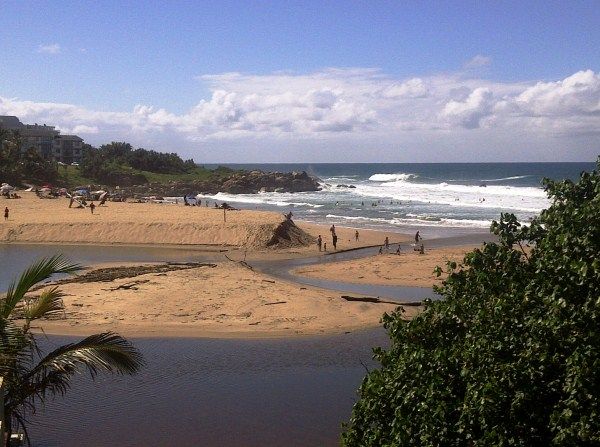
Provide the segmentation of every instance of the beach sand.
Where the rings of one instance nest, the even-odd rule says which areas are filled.
[[[152,273],[106,282],[74,283],[63,284],[59,287],[67,294],[64,298],[65,313],[57,319],[39,322],[45,333],[56,334],[83,335],[101,331],[115,331],[123,335],[134,337],[271,337],[340,333],[377,326],[383,313],[393,311],[397,305],[380,303],[349,302],[341,298],[339,293],[282,281],[250,270],[235,262],[224,262],[212,267],[201,267],[164,273]],[[416,314],[418,308],[406,307],[407,319]]]
[[[411,245],[406,245],[400,255],[395,254],[394,250],[390,249],[390,253],[379,254],[359,259],[311,266],[295,269],[292,273],[313,278],[326,279],[334,278],[338,281],[363,284],[396,285],[423,287],[430,287],[435,284],[439,285],[446,275],[438,277],[432,272],[437,265],[445,270],[447,261],[461,262],[466,252],[472,250],[476,246],[467,246],[429,249],[423,254],[413,250]]]
[[[284,216],[276,213],[256,211],[227,211],[224,222],[224,211],[220,209],[169,204],[108,202],[104,207],[97,206],[93,215],[89,208],[82,209],[68,208],[69,199],[63,197],[54,199],[40,199],[33,193],[24,192],[21,199],[2,201],[3,205],[10,208],[10,220],[0,225],[0,241],[9,242],[62,243],[178,245],[203,245],[255,247],[266,248],[277,227],[285,221]]]
[[[43,322],[43,328],[47,333],[80,335],[109,330],[132,336],[264,337],[346,332],[379,325],[382,314],[395,308],[395,304],[349,302],[341,298],[341,293],[283,281],[251,270],[236,262],[225,261],[223,257],[214,268],[207,267],[148,274],[106,282],[72,283],[60,285],[67,294],[64,300],[66,309],[62,318]],[[332,251],[330,224],[299,222],[291,228],[282,214],[252,210],[228,211],[223,223],[223,210],[170,204],[142,203],[108,203],[106,207],[97,207],[93,216],[89,209],[68,209],[69,199],[39,199],[32,193],[23,193],[23,199],[3,201],[11,209],[10,220],[0,225],[0,240],[6,243],[15,242],[40,243],[61,245],[70,243],[113,244],[177,245],[192,248],[225,250],[232,260],[277,259],[319,255],[315,240],[319,233]],[[467,247],[428,250],[424,256],[411,251],[397,255],[389,254],[298,269],[297,274],[341,281],[393,285],[430,286],[437,282],[431,273],[435,265],[443,265],[447,259],[461,259]],[[408,249],[411,235],[360,229],[360,241],[355,241],[353,228],[338,227],[338,249],[345,250],[374,245],[374,254],[388,236],[391,243],[400,242]],[[408,319],[418,313],[420,308],[406,307]],[[129,289],[117,288],[132,281],[137,282]],[[276,235],[277,244],[270,244]]]
[[[264,257],[260,252],[269,249],[266,256],[287,257],[313,255],[317,253],[316,238],[320,233],[328,246],[329,252],[333,250],[329,225],[300,222],[295,223],[307,233],[282,228],[286,223],[285,217],[280,213],[251,210],[227,211],[224,218],[224,210],[207,207],[196,207],[165,203],[138,203],[108,202],[106,206],[96,207],[94,214],[88,209],[68,208],[69,199],[63,197],[54,199],[40,199],[32,192],[20,192],[22,199],[1,201],[10,209],[10,220],[0,223],[0,242],[21,242],[55,244],[79,244],[164,245],[214,247],[248,250],[247,256]],[[360,242],[355,242],[353,228],[338,228],[338,249],[343,250],[382,243],[387,235],[391,241],[406,240],[409,237],[390,232],[360,230]]]

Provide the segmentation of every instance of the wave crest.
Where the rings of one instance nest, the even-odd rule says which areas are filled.
[[[381,182],[400,181],[406,181],[410,179],[417,178],[419,175],[408,173],[394,173],[392,174],[378,173],[370,176],[369,179],[371,181]]]

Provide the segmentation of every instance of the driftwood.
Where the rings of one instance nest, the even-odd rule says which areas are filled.
[[[266,303],[263,305],[272,305],[283,304],[287,302],[285,301],[278,301],[276,302]]]
[[[355,302],[383,303],[388,304],[393,304],[401,306],[421,306],[421,302],[408,302],[404,303],[400,302],[386,300],[382,300],[377,297],[358,297],[343,295],[340,297],[348,301]]]
[[[111,291],[122,290],[138,290],[138,285],[149,282],[149,280],[138,280],[134,281],[122,284],[116,287],[107,289],[107,290]]]
[[[224,254],[224,257],[230,261],[233,262],[237,263],[246,268],[252,271],[254,271],[253,267],[246,262],[245,260],[237,261]],[[245,256],[244,257],[245,259]]]

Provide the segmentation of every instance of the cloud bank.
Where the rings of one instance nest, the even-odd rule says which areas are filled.
[[[586,136],[590,145],[598,144],[600,133],[600,75],[591,70],[578,71],[561,80],[524,82],[494,82],[461,73],[397,79],[377,69],[355,68],[331,68],[308,74],[279,72],[265,75],[230,73],[198,76],[198,81],[209,89],[210,97],[201,100],[186,113],[176,114],[165,109],[141,104],[128,111],[101,111],[71,104],[49,103],[0,96],[0,114],[18,115],[24,123],[45,122],[79,134],[94,141],[125,139],[141,145],[151,141],[170,141],[181,147],[237,141],[293,141],[298,148],[298,141],[342,141],[346,144],[362,144],[369,140],[380,142],[401,141],[406,145],[423,140],[439,141],[444,138],[453,138],[458,141],[472,134],[489,141],[494,139],[504,142],[512,135],[519,134],[546,140],[557,139],[563,142]],[[468,63],[468,67],[480,67],[491,63],[489,58],[477,56]]]

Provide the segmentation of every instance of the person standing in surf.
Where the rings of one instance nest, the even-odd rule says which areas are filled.
[[[418,244],[421,239],[422,241],[422,236],[421,238],[420,233],[418,230],[415,235],[415,244]]]

